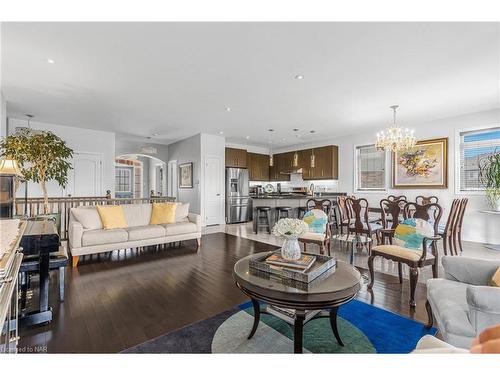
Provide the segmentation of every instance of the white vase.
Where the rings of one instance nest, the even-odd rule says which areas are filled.
[[[299,242],[297,238],[295,237],[285,237],[285,239],[282,245],[281,250],[281,254],[282,258],[290,260],[296,260],[300,259],[301,255],[301,250]]]

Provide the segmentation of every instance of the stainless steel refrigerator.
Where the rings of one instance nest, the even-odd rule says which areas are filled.
[[[230,224],[233,223],[246,222],[251,219],[252,201],[249,195],[249,174],[247,169],[235,168],[226,168],[226,223]]]

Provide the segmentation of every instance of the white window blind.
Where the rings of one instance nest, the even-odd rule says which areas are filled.
[[[500,127],[464,132],[460,132],[460,172],[459,176],[460,180],[460,191],[473,191],[484,190],[479,177],[479,164],[481,160],[488,155],[496,151],[500,151]]]
[[[356,170],[357,176],[356,181],[357,183],[356,190],[385,190],[386,186],[386,179],[385,162],[386,152],[377,150],[374,145],[356,146]]]

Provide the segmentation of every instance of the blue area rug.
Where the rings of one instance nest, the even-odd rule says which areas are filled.
[[[127,353],[293,353],[293,328],[280,319],[270,315],[262,314],[258,330],[251,340],[246,338],[251,328],[253,320],[251,304],[247,302],[230,310],[146,342],[123,352]],[[426,329],[423,324],[360,301],[354,300],[339,308],[338,317],[339,331],[345,346],[338,345],[331,331],[328,318],[319,318],[307,323],[304,328],[303,344],[304,352],[319,353],[408,353],[415,348],[417,342],[423,335],[436,333],[436,328]]]

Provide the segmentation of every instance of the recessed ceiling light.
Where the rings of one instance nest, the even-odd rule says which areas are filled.
[[[313,134],[317,132],[315,130],[311,130],[310,133],[311,134]]]
[[[249,137],[248,135],[244,138],[248,140],[249,138],[250,140],[250,135]]]
[[[300,130],[298,128],[294,128],[293,130],[294,132],[298,132]]]
[[[286,138],[282,138],[281,141],[284,142],[286,141]]]
[[[300,80],[304,79],[304,76],[302,75],[296,75],[294,78],[298,80]]]
[[[154,137],[161,135],[158,133],[152,133],[152,136],[156,136]]]
[[[219,131],[219,134],[222,135],[225,133],[223,131]]]
[[[272,129],[268,129],[269,132],[274,132],[274,129],[270,128]]]
[[[230,113],[231,109],[230,107],[226,107],[225,109],[228,113],[229,111]]]
[[[52,59],[48,58],[47,61],[47,63],[51,64],[55,64],[55,61]]]

